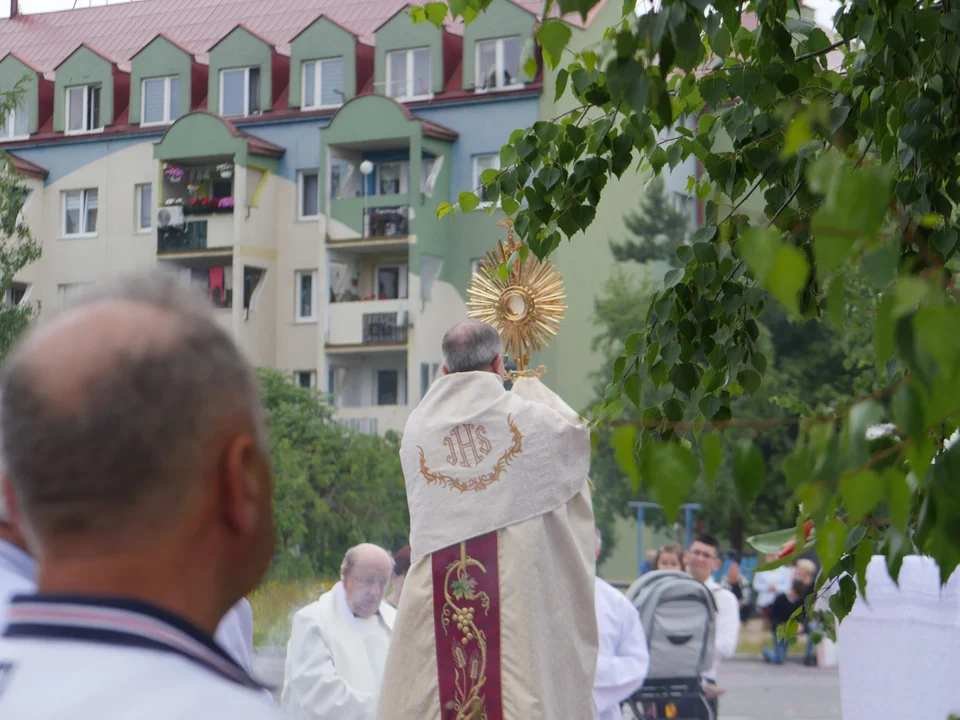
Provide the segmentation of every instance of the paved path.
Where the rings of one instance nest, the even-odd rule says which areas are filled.
[[[839,680],[836,669],[807,668],[795,663],[777,667],[753,660],[738,660],[725,663],[721,671],[721,685],[727,689],[720,701],[720,720],[840,720]],[[257,651],[254,661],[254,670],[259,679],[275,688],[278,696],[283,676],[283,657],[280,651],[266,652]]]

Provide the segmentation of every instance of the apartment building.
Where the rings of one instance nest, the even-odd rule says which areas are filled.
[[[499,163],[499,149],[513,131],[570,109],[554,102],[553,76],[540,65],[534,78],[523,76],[523,46],[531,44],[542,0],[497,0],[471,25],[413,25],[400,0],[143,0],[130,3],[0,19],[0,90],[24,83],[24,101],[0,126],[0,147],[10,153],[28,194],[23,216],[44,249],[42,259],[19,274],[13,300],[40,304],[41,312],[67,304],[83,286],[132,268],[164,264],[204,291],[253,363],[289,371],[297,382],[329,392],[342,421],[364,432],[398,430],[439,372],[441,333],[466,315],[466,290],[474,267],[502,234],[500,210],[436,219],[435,207],[479,186],[480,172]],[[614,264],[606,240],[622,235],[622,216],[636,206],[643,180],[628,173],[623,182],[609,185],[589,239],[564,245],[556,259],[567,280],[571,309],[560,335],[544,356],[551,369],[544,380],[580,408],[590,397],[589,373],[597,364],[589,349],[593,298]],[[570,17],[575,46],[592,45],[619,16],[621,4],[605,2],[585,22]],[[677,174],[678,195],[693,169],[683,166]]]

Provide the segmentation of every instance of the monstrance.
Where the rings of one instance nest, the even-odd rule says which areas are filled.
[[[500,240],[474,273],[468,288],[467,315],[493,326],[503,339],[506,353],[516,359],[517,369],[509,374],[511,380],[521,377],[540,377],[545,371],[545,366],[540,366],[533,370],[528,369],[531,355],[544,347],[557,334],[566,311],[564,285],[561,277],[551,262],[539,260],[530,252],[523,261],[516,257],[504,279],[499,270],[523,245],[515,236],[510,218],[497,224],[507,229],[507,241]]]

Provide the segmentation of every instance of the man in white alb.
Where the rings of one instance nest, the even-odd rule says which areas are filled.
[[[392,558],[384,549],[372,544],[362,544],[347,551],[341,567],[341,581],[316,601],[295,614],[287,653],[281,706],[296,720],[372,720],[376,717],[377,704],[395,613],[383,598],[393,570]]]
[[[691,544],[684,556],[684,563],[688,573],[695,579],[705,584],[712,592],[717,605],[714,665],[709,672],[703,674],[704,683],[713,689],[708,691],[708,696],[712,696],[710,702],[716,716],[718,710],[718,700],[715,694],[718,671],[721,662],[733,656],[738,643],[740,626],[739,604],[732,592],[721,587],[712,577],[713,573],[721,567],[721,561],[718,541],[710,535],[700,535]]]
[[[225,614],[260,582],[273,552],[272,486],[265,421],[255,375],[202,296],[181,285],[175,275],[158,272],[140,273],[109,283],[28,333],[6,360],[0,382],[0,436],[9,473],[7,500],[11,518],[22,530],[32,555],[39,558],[36,594],[16,597],[8,610],[8,625],[0,644],[0,718],[99,720],[184,720],[204,717],[265,720],[279,717],[258,683],[215,642],[212,635]]]
[[[598,662],[593,694],[597,720],[622,720],[621,705],[644,684],[650,661],[646,637],[636,609],[622,592],[600,578],[595,577],[595,598],[599,640]],[[596,552],[598,558],[602,548],[602,538],[598,528],[596,534],[597,541]]]

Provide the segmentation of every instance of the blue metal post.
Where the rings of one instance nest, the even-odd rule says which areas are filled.
[[[686,538],[685,548],[689,548],[692,540],[692,532],[691,525],[694,506],[689,504],[685,506],[685,540]]]

